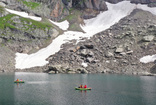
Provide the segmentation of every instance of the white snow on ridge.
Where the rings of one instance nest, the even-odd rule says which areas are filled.
[[[91,19],[85,20],[85,26],[82,27],[81,25],[81,27],[85,32],[90,33],[94,33],[94,34],[102,31],[109,28],[111,26],[118,22],[119,20],[126,16],[130,14],[136,6],[135,4],[132,4],[128,1],[122,1],[124,2],[120,2],[116,4],[114,4],[106,3],[108,8],[108,11],[104,11],[106,12],[101,13],[96,17]]]
[[[69,22],[66,20],[62,22],[55,22],[51,20],[50,19],[51,22],[63,30],[67,30],[69,26]]]
[[[33,54],[27,55],[29,54],[16,53],[16,68],[22,69],[27,68],[29,68],[37,66],[42,66],[48,63],[46,60],[49,56],[54,54],[60,50],[61,45],[73,39],[80,41],[80,39],[85,37],[88,38],[92,37],[94,35],[99,32],[103,31],[107,29],[111,26],[118,22],[119,20],[128,15],[136,8],[136,6],[135,4],[131,4],[130,1],[125,1],[115,4],[113,4],[107,3],[108,11],[100,13],[98,16],[92,19],[85,20],[85,26],[81,26],[81,27],[86,33],[70,31],[65,32],[52,41],[52,42],[48,47],[44,48]],[[152,9],[152,11],[150,10],[153,14],[154,13],[156,12],[156,9]],[[148,11],[149,7],[148,7],[144,9]],[[64,27],[68,26],[68,23],[65,23],[67,25]],[[141,7],[143,8],[145,6],[140,6],[141,9]],[[59,26],[60,24],[54,24]],[[63,28],[64,30],[67,28]],[[63,24],[64,26],[64,23],[61,24],[61,25]],[[82,64],[83,66],[83,61]]]
[[[143,5],[139,4],[138,3],[137,8],[140,9],[151,12],[152,14],[156,15],[156,7],[153,7],[151,8],[146,5]]]
[[[12,10],[5,8],[6,10],[7,11],[13,14],[19,15],[19,16],[32,19],[37,21],[41,21],[42,18],[41,17],[29,16],[28,13],[15,11],[16,10]]]
[[[28,13],[16,11],[14,10],[12,10],[5,8],[6,10],[7,11],[13,14],[19,15],[19,16],[32,19],[33,20],[40,21],[43,19],[41,17],[29,16]],[[66,20],[62,22],[55,22],[49,19],[50,21],[51,22],[56,25],[63,30],[67,30],[69,26],[69,22]]]

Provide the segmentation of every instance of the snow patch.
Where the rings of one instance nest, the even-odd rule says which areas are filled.
[[[80,37],[84,34],[81,32],[76,32],[68,31],[54,39],[50,45],[45,48],[42,49],[35,53],[29,55],[27,54],[20,53],[16,53],[16,59],[15,57],[16,63],[15,67],[20,69],[29,68],[37,66],[43,66],[49,62],[45,60],[47,59],[45,58],[47,58],[51,55],[55,54],[57,52],[61,49],[61,45],[65,43],[70,41],[71,40],[76,39],[78,40],[82,38]]]
[[[33,16],[29,16],[28,13],[16,11],[14,10],[12,10],[5,8],[5,10],[13,14],[19,15],[19,16],[32,19],[32,20],[41,21],[42,18],[40,17]]]
[[[81,65],[84,67],[87,67],[88,65],[88,64],[83,62]]]
[[[148,55],[141,58],[140,57],[140,62],[144,63],[148,63],[153,62],[156,60],[156,54],[154,55]]]
[[[139,5],[135,6],[139,9],[140,9],[151,12],[152,14],[156,15],[156,7],[153,7],[151,8],[146,5],[137,4]]]
[[[49,21],[51,22],[57,26],[61,29],[63,30],[67,30],[69,26],[69,22],[66,20],[62,22],[55,22],[51,20]]]
[[[83,21],[85,22],[85,26],[81,26],[82,29],[86,32],[92,35],[91,33],[95,33],[94,34],[102,31],[109,28],[111,26],[118,22],[119,20],[128,15],[132,12],[136,5],[134,4],[132,4],[128,1],[122,1],[124,2],[120,2],[116,4],[114,4],[106,3],[108,8],[108,11],[102,12],[98,15],[97,16],[97,17]]]

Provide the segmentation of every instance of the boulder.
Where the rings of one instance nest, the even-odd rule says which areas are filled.
[[[105,0],[105,1],[116,4],[117,3],[122,1],[124,0]]]
[[[144,36],[142,40],[146,42],[151,42],[154,38],[154,36],[152,35],[148,35],[150,36]]]
[[[85,69],[82,69],[81,72],[83,74],[87,74],[89,72]]]
[[[150,69],[150,73],[156,74],[156,64],[151,68]]]
[[[47,73],[52,74],[57,74],[59,72],[57,71],[50,71]]]
[[[85,61],[90,63],[94,61],[94,58],[89,57],[86,59],[87,60]]]
[[[80,55],[83,56],[87,56],[87,54],[88,54],[86,49],[84,49],[80,51]]]
[[[105,56],[106,56],[107,58],[112,57],[115,55],[111,52],[106,52]]]
[[[90,44],[86,44],[88,45],[84,45],[85,47],[89,49],[93,49],[94,47],[94,45]]]
[[[5,3],[1,2],[0,3],[0,7],[5,7],[7,5]]]
[[[125,50],[121,47],[117,48],[116,48],[115,52],[117,53],[121,53]]]

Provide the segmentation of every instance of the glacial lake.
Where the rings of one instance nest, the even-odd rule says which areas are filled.
[[[135,76],[123,75],[101,74],[57,74],[35,73],[25,73],[21,72],[23,73],[0,73],[0,105],[156,105],[156,77],[152,76]],[[81,84],[86,84],[87,86],[92,88],[92,90],[86,91],[75,90],[74,88]],[[13,82],[18,78],[18,79],[22,79],[26,82],[25,83],[17,84]]]

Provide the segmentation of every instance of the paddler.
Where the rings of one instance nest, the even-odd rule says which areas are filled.
[[[84,88],[87,88],[87,85],[85,85]]]
[[[83,87],[82,83],[79,87],[79,88],[83,88]]]

